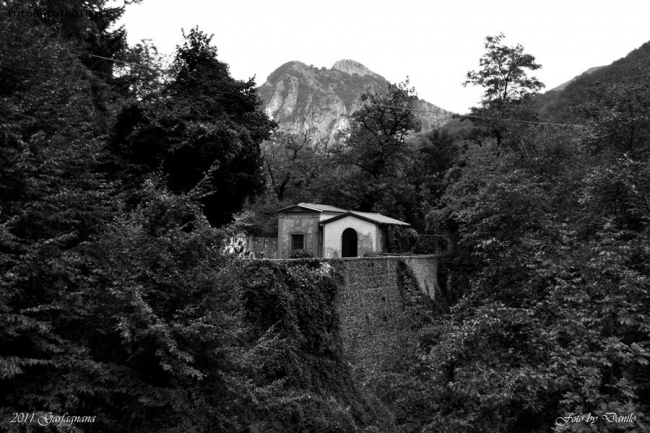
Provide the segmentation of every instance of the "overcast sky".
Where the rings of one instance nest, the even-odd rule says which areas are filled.
[[[329,68],[339,59],[354,59],[392,82],[402,81],[408,76],[421,98],[450,111],[464,113],[480,100],[481,90],[462,86],[466,73],[477,68],[485,37],[503,32],[508,45],[521,44],[544,67],[535,74],[550,89],[563,83],[591,67],[610,64],[650,40],[650,0],[547,0],[541,1],[511,0],[237,0],[143,0],[142,4],[128,6],[122,22],[127,28],[129,44],[133,45],[143,39],[151,39],[161,52],[171,55],[182,40],[181,28],[187,30],[195,26],[209,34],[214,34],[213,43],[217,48],[219,59],[230,65],[231,75],[240,80],[255,76],[256,84],[261,85],[270,73],[287,61],[298,60],[310,65]]]

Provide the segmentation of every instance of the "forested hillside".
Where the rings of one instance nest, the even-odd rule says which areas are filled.
[[[341,279],[337,272],[314,261],[280,264],[261,261],[245,262],[223,254],[224,239],[232,234],[236,212],[265,188],[262,145],[276,126],[262,111],[253,82],[233,80],[207,35],[195,28],[187,33],[170,66],[162,63],[153,45],[126,46],[124,29],[109,30],[123,10],[101,1],[35,2],[43,13],[34,18],[34,9],[24,10],[22,2],[2,2],[0,13],[0,392],[0,424],[2,431],[183,432],[396,431],[390,410],[356,380],[343,354],[334,302]]]
[[[468,73],[466,83],[486,90],[481,104],[448,126],[420,136],[416,93],[409,83],[386,83],[386,91],[364,93],[339,145],[314,140],[309,131],[283,131],[263,112],[254,81],[234,80],[208,35],[196,28],[186,32],[170,66],[161,61],[153,45],[126,46],[125,31],[112,26],[125,10],[104,0],[33,1],[33,7],[70,13],[27,15],[21,1],[0,1],[0,427],[3,431],[162,432],[456,432],[647,431],[650,390],[650,81],[641,71],[647,43],[628,59],[596,73],[598,92],[579,90],[581,79],[566,87],[567,103],[540,107],[534,96],[544,85],[532,76],[541,66],[521,46],[506,46],[501,35],[488,37],[479,70]],[[317,260],[282,262],[237,259],[224,253],[224,240],[238,231],[272,232],[273,211],[292,201],[317,201],[346,208],[381,212],[410,222],[431,244],[417,243],[416,252],[440,251],[442,292],[434,305],[422,301],[407,274],[402,280],[403,320],[410,327],[403,346],[370,371],[351,364],[344,354],[335,304],[342,276]],[[558,125],[569,113],[579,113],[571,125]]]
[[[601,97],[605,97],[610,88],[614,86],[627,86],[647,84],[650,67],[650,41],[631,52],[626,56],[605,67],[594,68],[571,81],[562,89],[555,89],[537,97],[536,104],[542,118],[552,122],[566,122],[570,123],[586,120],[590,116],[582,111],[582,107],[588,100],[597,104]]]
[[[421,421],[428,431],[587,431],[587,413],[598,418],[597,431],[646,431],[650,390],[648,362],[650,247],[650,88],[648,78],[602,82],[597,96],[581,100],[582,125],[543,124],[536,114],[532,94],[542,86],[530,74],[541,66],[519,46],[507,47],[500,36],[487,38],[481,71],[468,73],[468,82],[485,88],[483,103],[472,111],[476,128],[470,138],[477,144],[462,155],[456,168],[450,172],[449,183],[438,207],[427,216],[430,231],[449,237],[447,296],[452,305],[447,316],[436,321],[423,338],[424,359],[413,364],[414,375],[425,385],[406,399],[430,402]],[[603,414],[633,415],[638,422],[608,422]]]
[[[274,126],[259,108],[254,83],[233,80],[206,35],[195,29],[187,34],[170,69],[162,69],[151,46],[126,47],[123,30],[106,30],[123,12],[100,1],[57,2],[75,21],[21,16],[22,2],[2,3],[0,34],[0,424],[2,431],[170,432],[213,431],[284,431],[305,416],[312,425],[370,425],[380,419],[366,401],[352,391],[336,338],[321,337],[319,332],[335,325],[327,301],[332,295],[336,276],[320,273],[318,263],[287,268],[278,265],[247,269],[221,255],[226,224],[246,199],[265,186],[260,171],[260,145]],[[310,376],[319,370],[305,363],[311,355],[337,372],[337,380]],[[314,416],[306,408],[292,412],[293,400],[301,389],[312,398]],[[295,323],[295,302],[313,310],[309,323]],[[36,3],[45,10],[53,3]],[[319,349],[307,351],[308,341]],[[103,59],[123,59],[126,64]]]

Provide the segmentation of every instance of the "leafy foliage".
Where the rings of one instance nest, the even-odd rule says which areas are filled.
[[[261,416],[254,426],[255,431],[275,432],[312,430],[327,432],[371,430],[375,426],[386,432],[389,421],[377,405],[368,400],[354,385],[348,364],[344,361],[334,300],[341,280],[332,266],[313,260],[307,260],[293,264],[283,264],[268,262],[253,262],[243,270],[247,277],[242,279],[247,318],[253,325],[249,338],[256,342],[256,347],[250,353],[250,363],[255,366],[255,382],[259,387],[259,400]]]
[[[486,52],[480,60],[481,69],[477,71],[470,71],[467,75],[467,79],[464,85],[469,84],[484,87],[485,91],[480,107],[471,107],[469,118],[480,127],[474,131],[474,140],[481,145],[486,137],[494,138],[498,146],[515,146],[520,141],[519,137],[523,123],[535,121],[537,116],[531,105],[531,96],[545,85],[534,77],[528,77],[527,70],[533,71],[541,68],[532,55],[525,53],[523,47],[519,44],[514,47],[505,46],[502,41],[505,35],[501,34],[497,36],[487,36],[485,43]]]
[[[323,171],[327,173],[326,168],[323,164],[325,157],[318,148],[316,143],[312,143],[310,134],[306,131],[300,134],[283,131],[275,131],[270,140],[264,142],[262,148],[266,173],[272,190],[275,194],[279,203],[290,197],[297,202],[302,201],[299,196],[306,196],[304,189],[311,190],[310,186]]]
[[[241,82],[230,77],[227,65],[216,59],[216,48],[210,46],[210,38],[195,28],[187,35],[183,46],[179,48],[172,68],[173,79],[165,85],[159,97],[130,104],[120,113],[112,133],[112,146],[116,153],[135,163],[133,170],[136,181],[140,182],[142,173],[160,169],[166,176],[168,188],[177,193],[190,193],[200,202],[209,221],[215,225],[222,225],[231,221],[233,213],[240,211],[246,199],[261,192],[264,186],[262,181],[260,143],[267,138],[274,125],[259,109],[260,104],[253,81]],[[122,175],[129,179],[134,176],[128,172]]]
[[[647,71],[650,66],[650,42],[647,42],[623,58],[618,60],[607,66],[601,67],[591,73],[586,73],[569,82],[563,90],[555,90],[547,92],[534,98],[540,115],[544,120],[552,122],[583,123],[588,118],[580,107],[587,102],[597,103],[612,86],[631,86],[642,85],[647,82]]]
[[[311,251],[300,249],[291,252],[290,257],[291,258],[313,258],[313,254]]]
[[[444,188],[444,176],[456,161],[460,151],[455,134],[445,130],[435,130],[424,136],[414,136],[420,126],[414,111],[418,101],[413,88],[407,83],[389,84],[386,93],[365,93],[362,98],[362,107],[350,117],[351,126],[342,142],[328,143],[314,140],[315,131],[277,131],[262,146],[266,178],[270,192],[251,201],[246,207],[251,225],[251,232],[276,235],[274,210],[299,202],[318,202],[331,204],[342,208],[378,212],[406,221],[418,229],[424,229],[424,218],[430,207],[439,200]]]
[[[408,87],[408,81],[397,85],[389,84],[387,95],[367,93],[362,96],[363,106],[351,116],[350,134],[346,147],[341,154],[342,164],[346,166],[347,173],[340,189],[343,195],[352,198],[358,210],[384,212],[399,218],[403,212],[397,212],[397,207],[409,202],[408,198],[414,196],[414,190],[403,180],[402,169],[408,162],[409,151],[405,141],[410,134],[419,131],[420,125],[413,111],[413,105],[416,99],[414,89]],[[397,203],[400,197],[405,199]]]
[[[388,96],[367,95],[368,105],[355,115],[350,147],[329,153],[301,145],[292,150],[293,137],[278,135],[279,160],[266,159],[276,179],[289,175],[289,198],[303,186],[396,216],[429,212],[429,230],[447,240],[444,283],[447,296],[436,307],[421,298],[412,275],[401,265],[398,279],[405,302],[404,321],[411,325],[383,368],[360,378],[344,358],[335,303],[341,278],[331,266],[310,259],[284,263],[222,257],[222,239],[233,234],[221,226],[263,185],[260,145],[274,125],[260,112],[252,82],[234,81],[204,34],[194,29],[178,52],[170,78],[133,69],[114,76],[112,68],[89,63],[91,53],[125,54],[155,65],[156,53],[143,45],[125,53],[120,34],[106,33],[120,11],[109,10],[102,21],[43,22],[5,19],[0,29],[0,336],[0,424],[4,430],[19,431],[8,415],[15,412],[92,414],[98,419],[84,431],[183,432],[224,431],[235,432],[584,431],[584,425],[557,426],[555,418],[573,413],[634,413],[639,422],[607,425],[602,429],[639,431],[646,422],[650,392],[650,301],[648,293],[650,274],[650,93],[646,82],[611,84],[581,107],[584,129],[562,129],[509,123],[501,140],[482,140],[479,146],[462,146],[442,130],[410,142],[406,138],[418,127],[411,117],[413,90],[404,85],[391,86]],[[482,75],[476,82],[499,90],[488,95],[501,101],[484,105],[498,126],[531,112],[525,95],[539,86],[515,69],[512,76],[521,87],[513,94]],[[370,177],[360,195],[316,173],[324,166],[347,181]],[[507,50],[493,37],[489,50],[535,63],[518,47]],[[388,239],[402,251],[412,235],[393,233]],[[81,6],[102,9],[105,2],[86,2]],[[292,172],[291,149],[300,169]],[[81,2],[52,2],[78,8]]]
[[[327,201],[340,207],[382,213],[411,223],[414,227],[424,228],[424,209],[439,198],[442,189],[441,180],[457,156],[457,150],[450,135],[444,132],[436,131],[424,137],[416,138],[415,134],[421,129],[413,107],[417,101],[415,90],[406,82],[397,84],[389,84],[387,94],[366,93],[362,96],[363,106],[350,117],[351,124],[346,145],[330,153],[334,158],[330,160],[329,183],[318,183],[318,190]]]
[[[634,413],[639,423],[598,426],[607,431],[638,431],[645,422],[650,384],[647,373],[649,342],[647,328],[648,241],[650,209],[644,204],[648,191],[647,164],[647,94],[642,87],[612,86],[596,106],[589,103],[582,108],[592,119],[586,130],[522,125],[516,125],[506,148],[493,141],[468,149],[439,206],[428,218],[432,229],[452,240],[448,262],[447,294],[454,304],[448,313],[422,332],[422,347],[427,359],[412,364],[413,373],[429,384],[419,395],[433,405],[432,416],[421,421],[424,431],[584,431],[585,423],[555,424],[557,417],[572,414]]]
[[[337,287],[337,276],[311,261],[290,268],[265,262],[238,262],[221,257],[223,230],[214,229],[204,215],[198,186],[173,177],[172,165],[156,150],[155,128],[171,128],[164,111],[156,118],[149,109],[154,106],[165,108],[166,99],[179,103],[175,126],[200,128],[215,115],[238,137],[224,136],[222,146],[251,145],[223,163],[239,168],[237,158],[257,162],[256,146],[268,133],[269,120],[257,112],[252,83],[234,83],[226,75],[215,78],[235,87],[228,93],[215,91],[202,100],[187,96],[193,85],[214,84],[215,72],[227,72],[201,34],[195,32],[178,58],[175,80],[163,89],[140,85],[148,79],[133,69],[122,82],[100,79],[78,58],[85,54],[76,42],[52,37],[50,27],[25,20],[13,20],[0,27],[0,57],[17,63],[2,62],[0,114],[0,200],[0,416],[3,430],[16,431],[22,427],[10,423],[12,412],[92,415],[97,422],[77,427],[86,431],[109,432],[118,428],[133,432],[266,431],[375,431],[389,419],[355,389],[342,357],[333,300]],[[117,119],[111,144],[106,141],[107,125]],[[134,56],[151,57],[144,46]],[[125,104],[121,115],[115,116],[116,104]],[[132,162],[119,172],[112,171],[126,161]],[[136,141],[142,147],[119,147]],[[135,96],[135,103],[119,98]],[[180,132],[169,140],[184,138]],[[129,120],[133,129],[124,132]]]
[[[388,84],[388,94],[384,96],[370,93],[363,94],[361,100],[365,105],[352,115],[352,124],[351,136],[348,143],[349,149],[348,155],[357,167],[361,168],[366,174],[375,178],[395,171],[404,155],[404,145],[406,137],[414,132],[419,132],[420,126],[412,110],[412,106],[416,98],[414,89],[409,87],[408,81],[400,84]]]
[[[470,84],[480,86],[485,88],[482,104],[484,106],[500,105],[523,99],[532,92],[539,90],[544,86],[540,81],[533,77],[528,77],[526,70],[536,70],[542,67],[537,64],[533,56],[524,52],[523,46],[518,44],[514,47],[508,47],[502,43],[503,34],[486,37],[485,44],[486,52],[479,62],[481,67],[479,71],[468,71],[466,84]]]
[[[383,230],[383,235],[386,245],[386,252],[391,253],[403,253],[412,252],[418,240],[417,232],[408,226],[386,226]]]

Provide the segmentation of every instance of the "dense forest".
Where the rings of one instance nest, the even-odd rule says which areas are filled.
[[[506,46],[501,35],[487,37],[478,70],[468,72],[466,83],[486,90],[479,105],[441,129],[423,133],[414,113],[415,91],[408,82],[390,84],[384,94],[364,94],[344,136],[334,144],[313,141],[310,134],[284,131],[263,113],[254,82],[233,79],[207,34],[195,28],[186,33],[170,64],[163,61],[152,44],[127,45],[125,29],[113,26],[125,10],[105,0],[36,0],[27,14],[23,1],[3,0],[0,7],[0,428],[5,431],[162,432],[474,432],[647,431],[650,388],[650,91],[648,43],[617,63],[574,81],[555,95],[538,95],[544,85],[532,76],[541,66],[520,45]],[[313,259],[288,262],[237,259],[224,253],[224,240],[236,233],[273,234],[274,210],[298,201],[322,202],[346,208],[378,212],[408,221],[430,244],[419,242],[415,252],[440,252],[442,293],[435,305],[419,300],[413,287],[403,315],[411,330],[404,347],[371,372],[356,368],[345,359],[334,303],[342,275]]]

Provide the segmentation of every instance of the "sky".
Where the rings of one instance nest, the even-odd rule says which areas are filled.
[[[479,69],[479,60],[484,52],[485,36],[505,34],[504,44],[511,46],[522,44],[526,52],[533,55],[543,68],[532,74],[542,81],[548,91],[593,67],[611,64],[650,40],[650,0],[548,0],[540,1],[516,0],[143,0],[141,4],[129,5],[120,23],[125,26],[130,46],[148,38],[163,54],[173,55],[176,46],[182,43],[182,29],[187,31],[196,26],[205,33],[214,35],[212,42],[217,48],[219,60],[229,64],[232,77],[243,80],[253,77],[260,86],[272,72],[286,62],[297,60],[312,66],[329,68],[340,59],[353,59],[392,82],[402,82],[408,77],[419,97],[452,112],[463,114],[480,102],[482,89],[462,85],[468,71]]]

